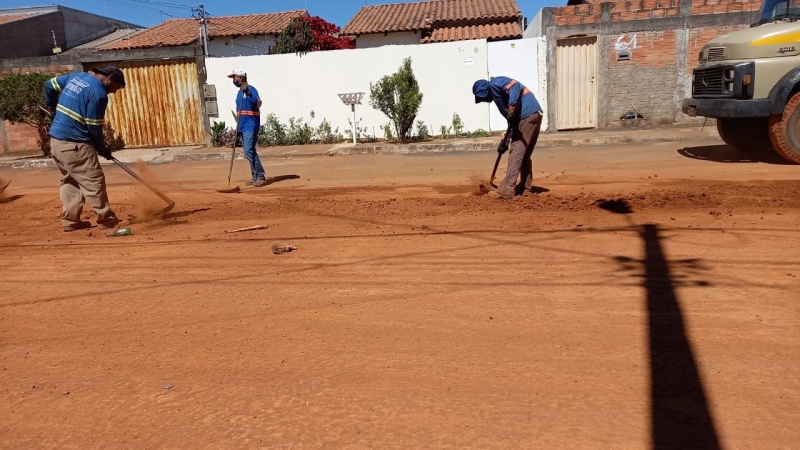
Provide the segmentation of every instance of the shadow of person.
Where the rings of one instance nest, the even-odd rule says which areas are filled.
[[[282,181],[295,179],[299,179],[300,177],[301,176],[294,174],[290,174],[292,175],[281,175],[273,177],[267,178],[266,181],[267,185],[269,185]]]
[[[758,151],[748,152],[741,151],[726,145],[706,145],[708,146],[686,147],[678,150],[679,154],[687,158],[724,163],[762,163],[780,165],[786,165],[791,164],[785,160],[772,149],[766,149]]]

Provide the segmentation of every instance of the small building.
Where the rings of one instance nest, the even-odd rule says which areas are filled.
[[[356,48],[368,48],[389,45],[408,45],[478,39],[486,39],[490,41],[508,40],[521,38],[524,27],[524,20],[520,9],[515,0],[433,0],[421,2],[386,4],[362,7],[343,29],[341,34],[355,36]]]
[[[278,36],[293,19],[308,15],[307,10],[297,10],[276,13],[213,17],[207,18],[208,40],[208,57],[225,57],[259,55],[267,54],[271,47],[275,45]],[[202,45],[199,19],[173,19],[119,41],[103,46],[102,50],[114,50],[193,46]]]
[[[61,53],[83,44],[123,29],[138,29],[143,27],[134,24],[77,10],[63,6],[45,6],[41,7],[29,7],[0,9],[0,58],[18,58],[47,56]]]
[[[716,37],[750,27],[761,4],[761,0],[645,0],[606,2],[587,0],[569,0],[569,6],[542,8],[525,33],[525,37],[545,36],[547,49],[546,54],[547,105],[543,105],[551,125],[549,130],[604,129],[700,124],[703,119],[691,118],[681,112],[681,103],[684,98],[691,96],[693,69],[700,63],[699,53],[703,46]]]

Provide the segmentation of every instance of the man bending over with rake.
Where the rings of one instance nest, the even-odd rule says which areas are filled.
[[[496,191],[491,191],[488,195],[501,199],[509,199],[521,194],[532,186],[532,163],[531,156],[539,136],[542,117],[542,109],[538,101],[532,92],[518,81],[504,76],[491,78],[491,81],[483,80],[476,81],[473,86],[473,92],[476,104],[483,102],[494,102],[500,112],[507,118],[508,129],[498,150],[501,154],[508,150],[507,141],[510,134],[511,140],[511,147],[506,175]],[[519,186],[516,182],[519,175],[520,181]]]

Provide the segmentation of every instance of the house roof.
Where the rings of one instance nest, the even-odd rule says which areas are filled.
[[[394,32],[426,30],[444,27],[467,26],[491,23],[517,21],[521,16],[521,11],[515,0],[435,0],[422,2],[388,4],[362,7],[343,29],[342,33],[348,35],[357,35]]]
[[[75,47],[63,53],[65,55],[98,51],[105,46],[115,43],[120,42],[124,44],[130,37],[144,30],[143,28],[135,28],[133,29],[123,29],[115,31],[105,36]]]
[[[33,14],[14,14],[0,15],[0,25],[10,22],[18,20],[24,19],[38,15],[38,12]]]
[[[446,27],[434,29],[430,35],[422,38],[421,43],[450,42],[454,41],[480,39],[484,38],[490,41],[506,39],[513,39],[522,38],[522,34],[520,26],[518,22],[507,22],[491,24],[474,25],[457,27]]]
[[[208,17],[208,37],[225,37],[234,36],[279,34],[294,19],[308,14],[306,10],[291,11],[276,13],[235,16]],[[173,19],[134,35],[129,39],[112,43],[101,48],[105,50],[114,50],[132,48],[169,47],[188,45],[200,39],[199,23],[198,19]]]

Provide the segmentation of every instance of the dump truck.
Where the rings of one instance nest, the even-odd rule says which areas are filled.
[[[690,117],[716,118],[718,134],[726,144],[742,152],[775,151],[791,163],[800,164],[800,21],[800,0],[764,0],[752,25],[748,28],[715,38],[700,50],[699,65],[693,70],[692,97],[683,100],[682,111]]]

